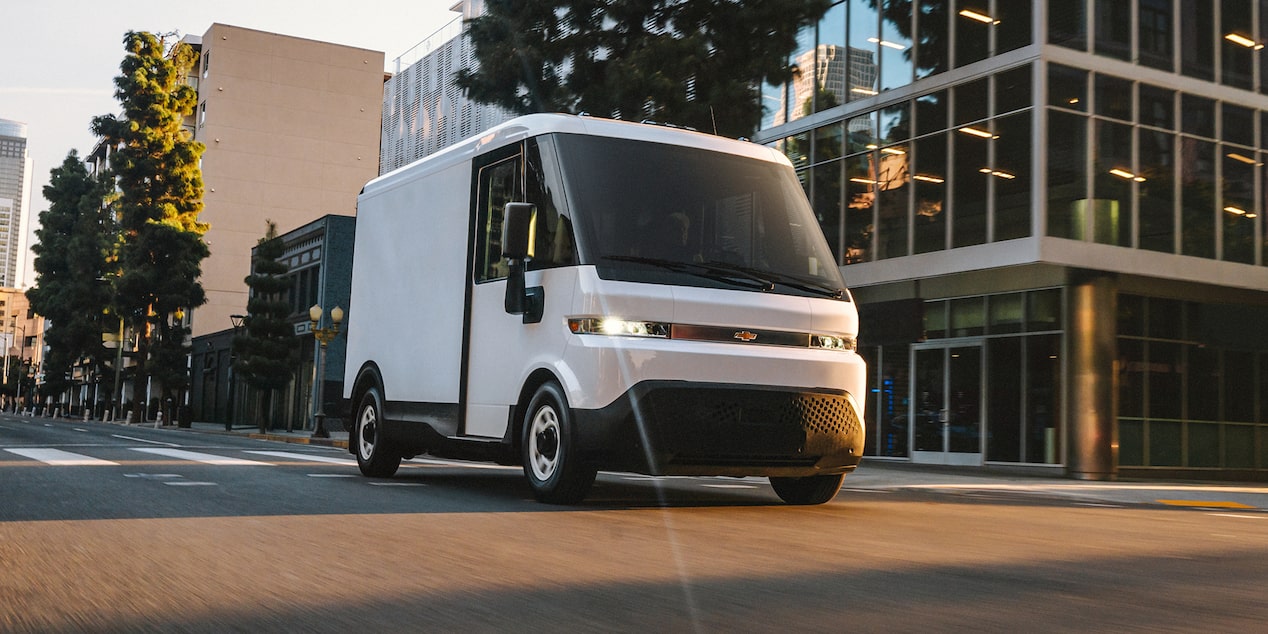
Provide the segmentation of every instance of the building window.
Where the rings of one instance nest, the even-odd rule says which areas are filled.
[[[1173,27],[1172,0],[1138,0],[1138,61],[1143,65],[1166,71],[1174,71],[1173,53]]]

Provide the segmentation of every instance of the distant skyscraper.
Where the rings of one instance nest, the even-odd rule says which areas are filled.
[[[25,261],[27,216],[30,202],[31,173],[34,168],[27,149],[27,124],[0,118],[0,287],[18,287],[22,282],[22,267]]]

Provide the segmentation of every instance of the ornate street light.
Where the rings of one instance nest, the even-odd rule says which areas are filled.
[[[331,326],[327,328],[319,328],[324,309],[315,304],[309,310],[309,314],[311,325],[310,329],[319,344],[319,355],[317,368],[314,381],[314,389],[316,396],[314,419],[314,430],[311,437],[318,438],[329,438],[329,433],[324,426],[323,390],[326,349],[329,342],[333,340],[339,331],[339,325],[342,321],[345,313],[338,305],[330,311]]]
[[[234,371],[236,356],[234,352],[234,344],[232,339],[230,345],[230,349],[228,373],[229,388],[228,399],[228,411],[225,423],[225,431],[232,431],[235,415],[235,407],[234,398],[236,379]],[[237,314],[232,314],[230,318],[235,340],[242,328],[245,321],[245,315]]]

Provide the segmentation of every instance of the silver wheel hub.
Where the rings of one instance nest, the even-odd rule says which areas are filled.
[[[372,458],[377,438],[377,415],[374,407],[364,407],[357,425],[357,444],[360,457],[364,460],[368,460]]]
[[[553,407],[547,405],[538,409],[531,422],[527,439],[528,444],[527,453],[529,465],[535,478],[539,481],[546,481],[554,474],[558,467],[559,461],[560,427],[558,416]]]

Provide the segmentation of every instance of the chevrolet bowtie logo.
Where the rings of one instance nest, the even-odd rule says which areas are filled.
[[[739,340],[746,342],[751,342],[757,339],[758,335],[746,330],[741,331],[734,332],[733,338]]]

